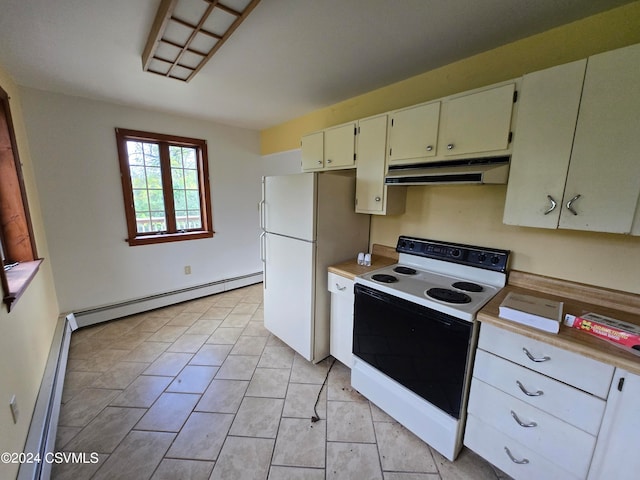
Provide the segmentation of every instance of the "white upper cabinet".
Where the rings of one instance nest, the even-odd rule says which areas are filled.
[[[640,44],[589,57],[586,61],[586,74],[583,60],[525,76],[518,115],[518,131],[515,139],[504,216],[504,223],[526,226],[620,233],[640,233],[636,212],[640,194],[640,162],[637,155],[640,148]]]
[[[557,228],[561,209],[558,205],[562,200],[580,102],[586,63],[585,59],[576,62],[525,75],[523,79],[518,112],[518,128],[513,148],[503,223],[545,228]]]
[[[302,170],[307,171],[322,170],[324,167],[324,131],[313,133],[303,136],[301,140],[302,158]]]
[[[443,102],[440,133],[438,144],[438,155],[448,157],[473,154],[484,154],[495,151],[497,156],[510,148],[510,140],[511,124],[516,87],[515,83],[508,84],[449,98]]]
[[[303,136],[301,141],[302,155],[302,171],[313,171],[337,169],[354,168],[355,164],[355,148],[356,122],[350,122],[345,124],[333,127],[322,131],[316,132]]]
[[[440,101],[419,105],[391,112],[389,119],[389,164],[406,164],[427,162],[436,155],[440,112]]]
[[[405,207],[406,187],[398,186],[389,187],[384,184],[386,170],[387,130],[388,116],[385,114],[360,120],[358,127],[359,132],[357,138],[358,159],[356,171],[356,212],[370,214],[399,214],[404,212]]]

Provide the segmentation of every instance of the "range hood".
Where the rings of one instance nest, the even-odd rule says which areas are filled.
[[[494,157],[482,159],[445,161],[426,164],[421,164],[390,166],[385,179],[385,184],[390,186],[397,185],[435,185],[458,184],[507,184],[509,168],[509,156],[505,157]]]

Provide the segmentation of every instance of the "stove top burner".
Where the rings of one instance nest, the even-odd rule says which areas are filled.
[[[427,296],[442,301],[449,303],[457,304],[461,304],[470,303],[472,299],[470,296],[464,293],[444,288],[431,288],[425,292]]]
[[[393,269],[396,273],[407,275],[414,275],[418,272],[414,269],[409,267],[403,266],[398,266]]]
[[[398,281],[399,280],[395,277],[391,275],[385,274],[375,274],[371,276],[372,280],[383,283],[394,283]]]
[[[485,289],[482,286],[475,283],[462,281],[460,282],[456,282],[451,285],[454,288],[470,292],[481,292]]]

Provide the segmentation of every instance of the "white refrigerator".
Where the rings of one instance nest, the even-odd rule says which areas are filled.
[[[271,332],[309,361],[317,363],[329,355],[330,301],[327,283],[327,268],[332,264],[356,257],[357,253],[368,251],[370,215],[355,214],[355,180],[353,175],[324,172],[263,177],[263,198],[260,205],[261,237],[261,256],[264,267],[264,325]]]

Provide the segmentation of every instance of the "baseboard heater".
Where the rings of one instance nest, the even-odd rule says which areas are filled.
[[[226,279],[199,285],[130,300],[114,304],[74,312],[78,326],[82,327],[135,314],[210,295],[227,291],[262,282],[263,278],[263,271]]]
[[[35,458],[40,458],[41,462],[23,463],[19,468],[17,480],[28,480],[45,479],[50,479],[52,463],[45,461],[46,455],[55,452],[55,445],[57,429],[70,341],[72,332],[78,328],[74,317],[72,313],[64,317],[60,317],[57,323],[39,391],[25,445],[24,453],[33,454]]]

